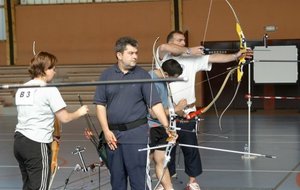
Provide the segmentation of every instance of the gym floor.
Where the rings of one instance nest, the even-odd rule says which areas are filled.
[[[233,153],[213,150],[199,149],[201,156],[204,172],[197,179],[202,190],[295,190],[300,189],[300,123],[299,110],[279,110],[268,112],[262,110],[251,113],[250,152],[261,154],[262,156],[256,157]],[[99,160],[94,146],[83,134],[84,129],[88,127],[85,119],[81,118],[68,124],[63,124],[61,144],[59,155],[59,169],[53,182],[51,190],[70,189],[74,190],[79,189],[95,189],[110,190],[109,175],[108,170],[104,167],[98,167]],[[203,115],[199,124],[198,137],[200,146],[239,151],[244,151],[248,141],[248,114],[247,110],[236,110],[229,111],[223,116],[221,132],[216,115],[210,113]],[[9,114],[4,110],[0,116],[0,190],[9,190],[22,189],[21,175],[16,161],[13,155],[13,139],[14,129],[17,122],[14,110]],[[174,189],[179,190],[183,190],[188,179],[184,172],[183,157],[182,152],[177,147],[177,177],[173,179]],[[77,147],[85,148],[81,155],[86,166],[93,165],[97,165],[94,169],[87,172],[73,170],[84,166],[78,154],[72,154]],[[96,117],[91,115],[92,120],[96,127],[99,127]],[[267,158],[263,155],[273,155],[278,158]],[[157,181],[153,180],[153,188]],[[153,173],[153,165],[150,172]]]

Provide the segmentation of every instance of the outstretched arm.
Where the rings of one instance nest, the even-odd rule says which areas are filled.
[[[182,54],[189,55],[196,55],[200,56],[204,55],[204,48],[203,46],[187,47],[181,46],[174,44],[170,44],[166,43],[159,46],[159,58],[162,59],[168,53],[170,53],[175,56],[184,55]]]
[[[73,120],[77,119],[82,116],[88,113],[89,110],[87,106],[85,105],[82,106],[74,112],[69,112],[64,108],[56,112],[55,114],[59,121],[61,121],[63,123],[67,123]]]
[[[209,62],[214,63],[225,63],[235,61],[241,58],[242,57],[248,58],[252,58],[253,54],[253,51],[249,49],[245,50],[242,49],[236,53],[232,54],[211,54],[209,57]]]

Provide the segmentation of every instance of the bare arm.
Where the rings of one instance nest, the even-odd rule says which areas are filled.
[[[183,109],[187,106],[187,100],[185,99],[183,99],[179,101],[178,104],[174,105],[174,110],[177,115],[182,116],[184,115]],[[151,108],[149,111],[151,115],[152,118],[157,118],[157,117],[152,110]],[[169,116],[169,110],[168,108],[164,108],[164,109],[166,116]]]
[[[162,59],[168,53],[170,53],[176,56],[183,55],[181,54],[192,55],[197,55],[201,56],[204,55],[203,49],[205,48],[203,46],[187,47],[181,46],[174,44],[170,44],[166,43],[168,44],[163,44],[159,46],[159,58]]]
[[[97,118],[99,122],[103,132],[109,131],[108,123],[107,118],[106,107],[102,105],[96,105],[96,112]]]
[[[153,112],[157,117],[157,118],[163,126],[163,127],[168,128],[169,126],[168,120],[164,109],[162,104],[161,103],[157,103],[159,104],[155,104],[154,107],[153,105],[151,109]]]
[[[236,54],[212,54],[209,56],[209,60],[207,61],[214,63],[224,63],[231,62],[237,60],[238,56],[237,58]]]
[[[74,112],[69,112],[64,108],[56,112],[55,114],[59,121],[61,121],[63,123],[67,123],[73,120],[77,119],[82,116],[88,113],[89,110],[87,106],[85,105],[82,106]]]
[[[183,115],[184,117],[184,113],[185,114],[183,110],[184,110],[184,109],[187,105],[187,101],[186,99],[182,99],[178,102],[179,103],[175,105],[175,113],[180,116],[182,117]]]
[[[241,50],[234,54],[211,54],[209,57],[209,62],[216,63],[225,63],[238,60],[239,58],[243,57],[251,59],[253,55],[253,51],[249,49],[245,50]]]

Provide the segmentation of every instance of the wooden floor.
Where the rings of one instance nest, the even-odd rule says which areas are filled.
[[[274,159],[259,157],[252,159],[242,159],[243,155],[218,151],[199,149],[203,163],[204,173],[197,178],[202,190],[265,190],[269,189],[280,190],[295,190],[300,189],[300,123],[299,110],[287,110],[275,111],[266,113],[262,110],[251,113],[251,152],[278,156]],[[86,149],[83,155],[86,165],[100,162],[94,147],[83,135],[83,131],[87,126],[85,119],[83,118],[63,126],[63,134],[59,156],[59,164],[60,166],[53,184],[52,189],[86,189],[84,190],[97,189],[107,190],[111,189],[109,182],[109,175],[106,167],[96,168],[88,172],[74,171],[74,169],[78,164],[82,166],[80,159],[77,155],[72,154],[76,147],[79,146]],[[240,151],[244,151],[244,147],[248,142],[248,115],[247,110],[234,110],[226,113],[222,120],[222,132],[220,132],[217,116],[209,113],[203,116],[200,125],[198,137],[201,146]],[[3,111],[0,117],[0,189],[4,190],[21,189],[22,184],[21,177],[16,160],[13,155],[13,137],[16,120],[15,110],[11,109],[10,111]],[[177,178],[173,178],[173,183],[176,190],[183,190],[187,181],[187,177],[184,172],[183,157],[181,151],[177,151],[177,156]],[[92,115],[93,123],[98,126],[95,116]],[[66,179],[70,180],[65,188]],[[153,180],[153,185],[157,182]]]

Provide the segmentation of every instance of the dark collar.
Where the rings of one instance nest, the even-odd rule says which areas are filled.
[[[115,72],[119,73],[123,73],[123,71],[121,71],[118,65],[119,64],[114,64],[114,68]],[[126,74],[134,73],[136,69],[137,66],[135,66],[135,67],[128,71]]]

